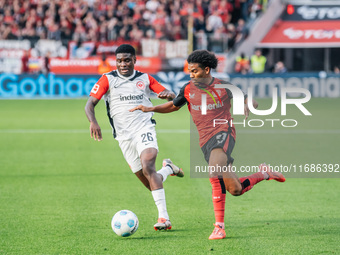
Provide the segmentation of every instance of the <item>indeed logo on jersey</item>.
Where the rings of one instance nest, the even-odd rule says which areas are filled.
[[[207,104],[207,108],[208,110],[212,110],[220,108],[225,105],[223,103],[222,101],[222,105],[219,101],[215,104]],[[191,103],[190,104],[191,109],[199,111],[201,111],[201,105],[195,105]]]
[[[143,100],[144,96],[143,94],[139,95],[130,95],[132,94],[125,96],[120,95],[120,101],[126,101],[139,100]]]

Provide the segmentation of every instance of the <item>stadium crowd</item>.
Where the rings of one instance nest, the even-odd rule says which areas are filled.
[[[101,42],[114,41],[132,41],[139,42],[143,38],[149,38],[173,40],[187,39],[188,18],[193,16],[193,24],[195,36],[195,48],[204,48],[205,46],[200,39],[205,35],[208,39],[208,50],[220,50],[222,47],[213,48],[214,42],[227,41],[227,49],[231,48],[247,35],[246,23],[248,19],[255,18],[266,6],[268,0],[159,0],[140,0],[134,1],[126,0],[5,0],[0,0],[0,39],[27,39],[34,43],[40,39],[61,40],[65,46],[71,40],[81,43],[85,41]]]

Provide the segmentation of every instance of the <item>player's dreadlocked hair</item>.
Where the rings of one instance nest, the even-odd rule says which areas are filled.
[[[187,61],[189,63],[198,63],[201,68],[203,69],[206,67],[210,67],[208,68],[214,69],[216,68],[218,64],[218,60],[214,54],[206,50],[195,50],[188,56]]]
[[[134,47],[128,44],[123,44],[121,45],[116,49],[115,54],[116,55],[120,53],[129,53],[134,56],[136,55],[136,53]]]

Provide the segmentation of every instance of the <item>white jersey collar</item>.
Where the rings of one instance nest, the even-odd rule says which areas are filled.
[[[136,72],[137,71],[133,70],[133,74],[131,76],[127,77],[124,76],[120,74],[120,73],[117,69],[117,73],[120,78],[127,80],[129,80],[135,76]]]

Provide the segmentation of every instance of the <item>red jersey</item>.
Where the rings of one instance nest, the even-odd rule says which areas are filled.
[[[178,107],[182,107],[186,102],[199,134],[199,143],[201,147],[211,139],[215,135],[221,131],[225,131],[230,133],[235,140],[236,136],[236,133],[234,125],[231,126],[230,122],[232,119],[230,111],[231,105],[232,93],[228,89],[220,88],[214,88],[215,84],[231,84],[227,82],[216,78],[213,78],[212,82],[207,87],[200,87],[196,86],[191,82],[189,82],[182,87],[177,97],[173,100],[173,104]],[[207,108],[206,115],[202,115],[202,94],[206,94],[206,110]],[[214,120],[219,119],[227,120],[229,122],[225,124],[214,125]]]

